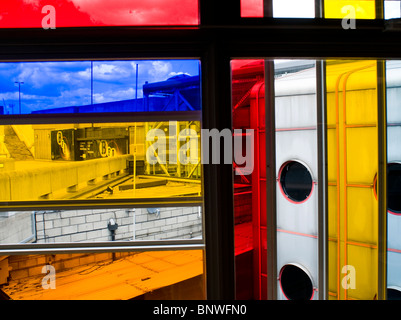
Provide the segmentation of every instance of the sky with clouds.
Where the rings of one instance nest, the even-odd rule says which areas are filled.
[[[51,108],[83,105],[91,103],[91,61],[61,61],[59,62],[36,62],[0,63],[0,105],[14,105],[14,113],[18,113],[19,100],[18,85],[16,81],[25,82],[21,87],[21,97],[22,113],[29,113],[36,110]],[[149,60],[135,61],[93,61],[94,94],[93,99],[95,103],[134,99],[136,95],[136,64],[138,64],[138,98],[142,97],[142,87],[145,81],[152,82],[164,81],[170,77],[180,74],[185,74],[193,76],[199,75],[199,60]],[[5,113],[12,113],[12,108],[6,108]]]

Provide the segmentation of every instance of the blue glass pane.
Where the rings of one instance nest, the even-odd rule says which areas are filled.
[[[0,63],[0,114],[49,114],[114,112],[177,111],[201,110],[199,60],[126,60],[124,61],[76,61]]]

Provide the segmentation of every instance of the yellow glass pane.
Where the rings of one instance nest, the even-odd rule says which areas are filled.
[[[346,17],[348,18],[361,19],[375,19],[376,15],[375,8],[375,0],[361,0],[357,1],[341,0],[324,0],[324,6],[325,18],[342,19]]]
[[[378,166],[377,115],[377,61],[328,61],[326,69],[327,77],[327,112],[329,119],[327,136],[329,187],[328,201],[329,231],[329,299],[373,299],[377,291],[377,276],[372,276],[371,271],[377,274],[378,212],[378,204],[373,188]],[[354,289],[352,278],[356,276],[358,289]],[[362,293],[361,288],[370,288],[366,293]],[[353,274],[349,269],[356,270]]]
[[[187,196],[201,196],[200,129],[200,121],[169,121],[163,122],[65,124],[6,125],[0,127],[0,191],[0,201],[26,201],[41,200],[148,198]]]
[[[116,300],[139,299],[183,300],[192,299],[205,299],[203,260],[203,250],[198,250],[160,251],[138,252],[90,253],[39,255],[22,255],[0,256],[0,262],[6,271],[0,279],[0,294],[6,295],[14,300]]]

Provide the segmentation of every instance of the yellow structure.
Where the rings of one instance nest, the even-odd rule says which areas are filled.
[[[368,61],[327,61],[327,114],[328,185],[329,247],[328,258],[329,270],[328,274],[330,299],[359,299],[370,300],[377,298],[378,278],[378,207],[377,196],[374,188],[377,180],[378,160],[378,138],[377,115],[378,105],[377,86],[377,61]]]

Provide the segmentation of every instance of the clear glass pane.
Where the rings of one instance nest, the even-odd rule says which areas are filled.
[[[14,300],[164,300],[196,300],[205,299],[203,256],[203,250],[164,251],[95,253],[37,255],[20,255],[0,256],[0,266],[4,272],[0,273],[0,296],[5,299],[10,298]]]
[[[183,0],[179,1],[175,0],[156,0],[144,1],[136,0],[132,1],[118,0],[111,2],[107,0],[84,1],[80,0],[37,0],[33,1],[17,0],[11,1],[3,1],[2,6],[0,24],[0,28],[15,28],[70,27],[132,26],[163,25],[196,25],[199,23],[198,12],[198,0]]]
[[[316,63],[312,60],[275,60],[275,95],[276,157],[276,176],[277,184],[276,188],[277,250],[277,300],[308,300],[317,299],[318,281],[318,191],[316,187],[318,181],[317,128]]]
[[[401,18],[401,1],[395,0],[386,0],[384,1],[385,11],[385,19],[388,19]]]
[[[276,18],[315,18],[315,0],[273,0],[273,16]]]
[[[200,128],[200,121],[158,122],[67,124],[54,124],[12,125],[0,126],[1,150],[0,199],[4,202],[15,201],[93,199],[116,199],[197,196],[201,195]]]
[[[58,243],[112,241],[163,240],[186,239],[202,239],[202,211],[200,206],[195,207],[125,208],[101,209],[54,210],[40,211],[9,211],[0,213],[0,246],[5,246],[9,244],[26,243]]]
[[[400,89],[401,61],[386,61],[386,92],[387,114],[387,159],[388,163],[387,176],[387,204],[388,208],[387,219],[387,239],[388,243],[387,264],[387,299],[392,300],[399,300],[401,293],[401,279],[399,269],[401,261],[401,244],[400,240],[401,224],[401,208],[400,206],[401,192],[400,169],[401,165],[401,150],[400,146],[401,128],[400,97],[401,93]]]
[[[130,112],[157,111],[192,111],[201,110],[199,60],[128,60],[126,61],[77,61],[0,63],[0,114],[32,114],[77,113]]]

